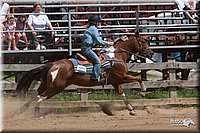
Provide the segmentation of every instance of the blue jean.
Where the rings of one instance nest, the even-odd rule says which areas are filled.
[[[97,80],[98,80],[99,75],[101,66],[101,63],[98,57],[95,53],[90,46],[83,45],[81,48],[82,53],[86,56],[92,61],[93,65],[93,70],[92,79]]]
[[[44,38],[45,45],[48,45],[51,41],[52,40],[51,33],[49,32],[37,32],[36,31],[37,35],[41,35],[45,37]],[[32,35],[32,32],[29,33],[30,37],[30,41],[31,40],[33,44],[38,44],[38,38],[37,37]]]

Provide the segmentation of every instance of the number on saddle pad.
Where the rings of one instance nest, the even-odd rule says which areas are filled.
[[[78,65],[77,68],[78,71],[82,71],[82,72],[86,73],[86,67],[82,65]]]

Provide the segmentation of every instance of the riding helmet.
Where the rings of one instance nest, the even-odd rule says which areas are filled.
[[[95,23],[93,22],[100,22],[101,20],[101,18],[97,15],[93,15],[89,17],[88,22],[88,23],[93,24]]]

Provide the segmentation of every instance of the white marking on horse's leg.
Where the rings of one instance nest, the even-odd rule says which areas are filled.
[[[134,109],[130,103],[129,102],[126,106],[129,111],[135,110]]]
[[[136,115],[136,112],[135,112],[133,107],[126,99],[125,93],[124,93],[120,95],[123,100],[125,104],[127,109],[129,110],[129,114],[132,115]]]
[[[140,84],[141,90],[141,92],[139,92],[139,96],[140,94],[143,98],[146,94],[146,90],[147,88],[145,84],[143,83],[145,82],[141,82]]]
[[[125,97],[125,93],[124,93],[120,95],[123,97]]]
[[[39,95],[37,96],[38,100],[37,102],[40,103],[45,100],[46,100],[47,96],[44,97]]]
[[[142,82],[140,83],[141,91],[146,91],[147,88],[145,84],[143,83],[145,82]]]
[[[56,77],[61,66],[59,68],[52,72],[51,73],[52,79],[52,83],[53,83]]]

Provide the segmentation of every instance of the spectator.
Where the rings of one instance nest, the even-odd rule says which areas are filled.
[[[5,23],[7,21],[7,17],[6,16],[10,14],[10,8],[9,4],[5,3],[1,3],[1,9],[0,7],[1,17],[1,26],[3,31],[5,31],[4,21]],[[3,33],[1,33],[1,36],[2,42],[5,38],[5,34]]]
[[[1,13],[1,22],[2,24],[7,21],[7,20],[6,16],[10,14],[10,8],[9,4],[5,3],[1,6],[1,11],[0,9]]]
[[[46,46],[50,43],[54,35],[54,32],[53,31],[49,32],[45,32],[37,31],[38,30],[44,30],[48,29],[53,30],[53,28],[51,24],[47,15],[42,12],[42,5],[38,2],[36,2],[33,6],[34,10],[30,16],[29,14],[28,21],[28,26],[30,30],[32,30],[31,34],[30,35],[30,40],[31,40],[33,44],[37,46],[36,49],[42,49],[46,49],[46,47],[44,47]],[[37,35],[43,35],[45,36],[45,46],[43,46],[41,46],[41,48],[40,47],[40,43],[39,45],[38,40]]]
[[[25,46],[24,50],[28,50],[28,42],[25,31],[26,29],[27,17],[24,15],[20,15],[22,16],[18,16],[16,24],[16,30],[21,30],[21,31],[16,33],[16,45],[17,45],[20,38],[23,37],[26,47]]]
[[[5,23],[5,30],[8,32],[5,32],[5,34],[8,39],[8,50],[11,50],[11,41],[13,44],[13,49],[16,50],[20,50],[16,47],[15,38],[15,32],[13,32],[16,28],[16,22],[14,16],[9,16],[8,15],[7,20]]]
[[[1,38],[2,40],[0,41],[4,41],[5,39],[5,33],[2,32],[1,34]],[[6,30],[4,24],[1,25],[3,26],[1,26],[3,31],[5,31]]]
[[[194,19],[196,18],[193,17],[194,15],[193,16],[194,12],[195,8],[196,10],[196,5],[197,1],[200,1],[198,0],[175,0],[175,2],[177,5],[179,10],[183,11],[184,10],[192,10],[192,12],[189,12],[187,11],[183,13],[185,18],[189,18],[188,19],[192,20],[193,23],[198,23],[198,21]]]

